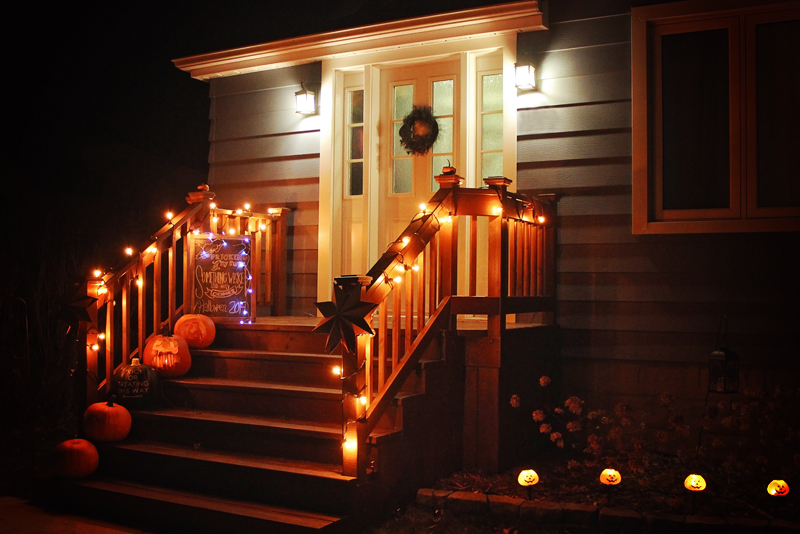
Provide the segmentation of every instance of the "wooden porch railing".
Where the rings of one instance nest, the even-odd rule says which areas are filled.
[[[367,469],[366,445],[369,436],[430,344],[442,330],[455,330],[457,315],[486,315],[489,339],[499,339],[509,314],[537,314],[537,323],[553,324],[555,309],[554,278],[554,214],[548,202],[507,191],[510,180],[503,178],[486,178],[487,189],[460,188],[462,179],[454,175],[437,176],[440,189],[364,277],[340,277],[336,281],[340,291],[360,292],[360,300],[377,305],[377,322],[372,311],[366,318],[367,323],[377,327],[376,336],[358,335],[355,348],[342,347],[344,421],[343,474],[364,477]],[[459,291],[459,266],[466,265],[466,280]],[[480,283],[485,273],[486,287],[480,290]]]
[[[96,298],[87,308],[91,322],[81,324],[86,342],[85,379],[85,403],[94,402],[108,392],[114,371],[138,355],[150,337],[161,332],[165,324],[172,330],[178,318],[186,312],[192,290],[193,278],[189,272],[189,234],[206,233],[249,236],[252,244],[251,267],[254,278],[252,282],[254,305],[271,305],[272,315],[284,315],[286,310],[285,278],[286,274],[286,234],[285,215],[289,208],[269,208],[266,213],[254,213],[247,208],[232,210],[216,207],[214,192],[190,192],[187,200],[190,205],[164,225],[138,253],[132,252],[132,260],[110,273],[98,274],[87,283],[87,296]]]

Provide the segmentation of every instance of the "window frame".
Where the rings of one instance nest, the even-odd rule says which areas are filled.
[[[757,208],[757,162],[755,92],[756,76],[747,74],[754,72],[755,62],[754,36],[756,24],[777,20],[793,20],[785,17],[800,6],[800,2],[781,2],[759,7],[749,0],[740,0],[734,3],[723,0],[699,0],[632,9],[632,233],[640,234],[765,231],[800,231],[800,208]],[[660,36],[721,27],[729,28],[730,162],[730,204],[728,208],[680,210],[663,210],[661,155],[662,149],[661,136]]]

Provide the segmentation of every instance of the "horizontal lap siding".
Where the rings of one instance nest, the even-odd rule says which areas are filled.
[[[210,185],[218,195],[222,206],[240,205],[247,201],[258,211],[271,207],[289,207],[287,236],[288,262],[287,291],[289,299],[289,313],[293,315],[315,315],[319,206],[319,117],[296,114],[294,107],[294,92],[301,90],[301,82],[305,82],[311,90],[318,88],[321,78],[320,63],[212,80],[211,84]]]
[[[797,356],[796,339],[800,319],[799,234],[733,234],[634,236],[631,231],[631,174],[630,1],[594,2],[551,0],[550,30],[519,35],[518,60],[532,59],[537,68],[538,91],[522,93],[518,99],[518,188],[526,193],[558,193],[558,323],[562,330],[563,381],[566,394],[579,394],[604,402],[630,396],[644,398],[669,390],[680,396],[702,400],[705,394],[707,360],[715,345],[721,316],[727,314],[729,346],[742,356],[744,384],[762,386],[780,378],[796,385],[797,371],[785,372]],[[773,373],[765,373],[759,366],[773,367]]]

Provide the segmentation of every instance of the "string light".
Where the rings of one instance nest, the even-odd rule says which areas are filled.
[[[367,403],[367,397],[363,395],[362,394],[359,398],[359,401],[362,406],[365,406]]]
[[[342,371],[341,367],[337,366],[334,366],[332,371],[334,375],[339,376],[341,376],[342,372]]]
[[[241,209],[237,209],[236,212],[237,215],[241,215],[243,212],[244,211],[240,208]]]
[[[211,202],[210,204],[210,208],[213,209],[217,208],[216,207],[216,203],[215,202]]]
[[[503,207],[501,206],[496,206],[494,210],[495,214],[502,214],[503,212]]]
[[[142,287],[143,285],[143,280],[141,278],[137,278],[136,282],[137,286]]]
[[[265,231],[266,229],[266,224],[262,223],[263,224],[260,224],[259,228],[261,231]]]
[[[102,271],[98,269],[97,269],[93,271],[93,275],[95,278],[99,278],[102,274]]]
[[[410,239],[408,236],[404,236],[402,239],[402,242],[404,245],[409,243]]]
[[[98,339],[101,340],[105,340],[106,336],[105,333],[98,333],[97,336]]]
[[[127,247],[125,250],[125,254],[129,256],[132,256],[133,254],[133,250],[131,247]]]
[[[244,209],[249,211],[251,207],[252,206],[248,203],[245,203],[244,205]]]
[[[544,224],[546,219],[545,218],[545,217],[541,215],[537,217],[537,220],[539,224]]]
[[[171,211],[167,211],[166,214],[167,219],[171,220],[173,217],[174,216],[172,212]]]

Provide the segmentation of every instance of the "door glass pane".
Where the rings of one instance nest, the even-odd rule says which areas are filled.
[[[800,71],[797,66],[797,60],[800,56],[800,19],[759,25],[756,28],[757,108],[757,186],[759,207],[800,207],[800,181],[796,163],[796,153],[800,143],[800,107],[797,103],[797,92],[800,85]]]
[[[453,117],[443,117],[441,118],[437,118],[437,123],[439,127],[439,132],[436,140],[433,146],[433,154],[450,153],[453,151]]]
[[[501,176],[503,175],[502,156],[502,152],[492,152],[482,154],[482,167],[481,172],[482,178]]]
[[[499,113],[482,115],[482,150],[499,150],[503,148],[503,115]]]
[[[357,90],[350,93],[351,97],[350,108],[350,123],[363,123],[363,100],[364,90]]]
[[[728,30],[724,28],[711,30],[667,35],[662,36],[662,74],[663,198],[663,209],[691,209],[728,208],[730,203],[729,74],[728,69]]]
[[[393,156],[406,156],[407,153],[401,142],[399,131],[403,125],[402,121],[393,123]]]
[[[350,149],[350,159],[363,159],[363,126],[356,126],[351,128]]]
[[[401,120],[412,111],[413,103],[413,85],[400,85],[394,87],[393,110],[393,118],[396,120]]]
[[[492,75],[484,75],[482,78],[482,111],[493,111],[502,110],[503,103],[502,94],[502,74],[494,74]]]
[[[433,113],[435,116],[448,115],[453,115],[453,80],[442,80],[433,82]]]
[[[410,193],[412,190],[412,159],[409,157],[402,159],[395,159],[393,163],[393,170],[392,193]]]
[[[350,174],[349,195],[353,196],[362,195],[363,193],[363,162],[350,162]]]

